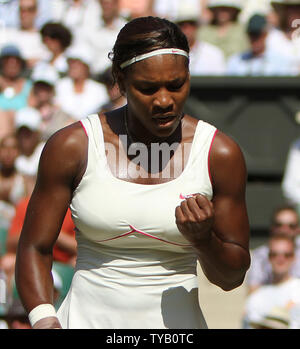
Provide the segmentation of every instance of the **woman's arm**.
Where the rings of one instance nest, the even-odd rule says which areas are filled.
[[[72,197],[73,190],[77,185],[84,171],[86,164],[87,138],[80,124],[76,123],[58,132],[49,139],[41,156],[37,181],[28,206],[25,219],[18,246],[16,264],[16,283],[19,294],[27,313],[39,305],[53,303],[53,281],[51,276],[52,260],[52,250],[60,231],[68,207]],[[48,321],[41,320],[35,327],[39,328],[43,327],[50,328],[55,328],[60,326],[56,318],[49,318]]]
[[[210,281],[225,290],[230,290],[242,284],[247,270],[250,264],[249,241],[249,225],[245,200],[245,194],[247,175],[245,163],[241,150],[235,142],[222,133],[218,132],[212,145],[210,159],[210,167],[213,189],[213,198],[211,202],[205,197],[201,195],[185,200],[176,209],[176,221],[179,229],[186,238],[191,242],[197,253],[203,272]]]

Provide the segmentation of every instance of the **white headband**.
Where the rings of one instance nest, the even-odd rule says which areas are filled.
[[[121,64],[120,67],[122,69],[134,63],[145,59],[151,57],[158,55],[165,54],[172,54],[181,55],[186,57],[189,58],[189,56],[187,52],[183,50],[175,48],[168,48],[164,49],[160,49],[144,54],[134,57],[133,58],[126,61]]]

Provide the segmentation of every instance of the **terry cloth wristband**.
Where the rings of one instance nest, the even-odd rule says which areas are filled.
[[[28,316],[31,326],[33,327],[36,322],[44,318],[51,317],[57,317],[56,311],[53,305],[51,304],[41,304],[31,310]]]

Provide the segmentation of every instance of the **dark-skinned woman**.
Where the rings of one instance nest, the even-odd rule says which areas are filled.
[[[210,281],[225,290],[231,290],[242,284],[250,262],[249,247],[249,226],[245,202],[246,168],[241,150],[234,141],[211,125],[184,114],[183,109],[190,90],[189,59],[189,48],[185,37],[176,25],[164,19],[152,17],[142,17],[133,20],[124,26],[117,38],[112,54],[113,73],[128,104],[120,109],[99,115],[91,115],[59,131],[49,139],[42,153],[36,187],[31,198],[18,249],[16,276],[17,287],[33,328],[207,328],[198,300],[197,260]],[[51,277],[52,249],[69,204],[76,227],[78,254],[74,277],[69,292],[57,313],[53,309],[53,282]]]

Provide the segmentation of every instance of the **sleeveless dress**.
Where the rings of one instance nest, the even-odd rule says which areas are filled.
[[[76,227],[76,237],[78,245],[78,253],[74,276],[68,293],[58,311],[58,317],[63,328],[130,329],[184,329],[206,328],[206,323],[201,311],[198,298],[197,259],[193,249],[177,228],[175,220],[175,209],[189,194],[200,193],[211,199],[213,194],[209,171],[209,153],[216,131],[215,127],[202,121],[198,122],[187,163],[182,173],[176,179],[160,184],[146,185],[123,181],[113,175],[107,162],[102,128],[98,115],[94,114],[80,121],[88,135],[88,158],[86,171],[72,198],[71,207],[72,217]]]

